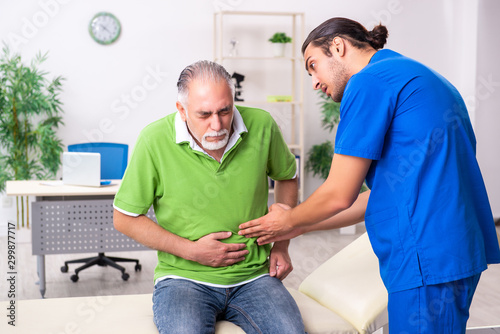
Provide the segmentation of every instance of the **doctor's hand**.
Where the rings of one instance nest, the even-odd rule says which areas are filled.
[[[248,238],[253,237],[258,237],[257,241],[259,245],[261,245],[280,240],[290,239],[290,236],[295,237],[301,233],[295,234],[292,226],[289,225],[290,207],[284,204],[278,203],[272,205],[268,214],[259,218],[250,221],[242,224],[238,227],[240,228],[239,235],[243,235]]]
[[[223,267],[231,265],[244,260],[249,251],[244,249],[247,245],[243,243],[235,244],[224,243],[218,240],[228,239],[232,234],[232,232],[215,232],[207,235],[192,243],[191,255],[188,259],[210,267]]]

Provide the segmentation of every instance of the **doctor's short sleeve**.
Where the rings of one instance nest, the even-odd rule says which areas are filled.
[[[356,74],[349,81],[345,89],[340,108],[340,120],[336,136],[335,145],[335,153],[345,155],[360,157],[375,160],[381,159],[385,136],[393,118],[396,102],[394,96],[394,89],[389,84],[375,76],[370,74]]]

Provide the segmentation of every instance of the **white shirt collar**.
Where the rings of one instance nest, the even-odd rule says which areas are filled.
[[[203,150],[196,142],[188,131],[186,123],[181,118],[178,111],[175,117],[175,123],[176,143],[180,144],[187,141],[192,149],[206,154],[211,157],[208,153]],[[226,147],[224,154],[230,150],[236,143],[241,136],[241,134],[248,131],[240,114],[236,107],[233,107],[233,133],[230,138]]]

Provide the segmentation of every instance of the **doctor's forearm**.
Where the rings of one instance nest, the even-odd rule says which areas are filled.
[[[312,225],[304,226],[303,229],[304,233],[313,231],[326,230],[334,229],[344,227],[356,224],[365,220],[364,219],[367,204],[370,193],[370,191],[365,191],[359,195],[357,199],[352,206],[347,209],[342,211],[335,215],[331,217]]]
[[[332,163],[328,178],[324,182],[305,202],[294,208],[289,212],[290,226],[296,227],[312,225],[323,221],[349,208],[355,203],[359,196],[359,192],[371,164],[371,160],[357,157],[335,154]]]
[[[325,189],[324,184],[319,188],[305,201],[296,207],[286,212],[289,214],[288,218],[290,226],[295,227],[311,228],[312,225],[319,223],[337,214],[350,207],[352,203],[346,202],[343,198],[335,197],[332,193]]]

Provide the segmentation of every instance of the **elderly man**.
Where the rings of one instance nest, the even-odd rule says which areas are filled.
[[[295,158],[288,148],[277,125],[269,113],[258,109],[233,106],[234,85],[230,76],[222,66],[208,61],[200,61],[187,67],[181,72],[178,82],[177,111],[147,126],[140,134],[120,188],[115,198],[114,224],[116,229],[149,247],[158,250],[158,264],[155,270],[155,290],[153,296],[154,320],[160,333],[213,333],[216,321],[224,319],[235,323],[247,333],[304,333],[304,328],[297,305],[281,282],[292,269],[288,253],[288,241],[278,242],[272,247],[258,245],[255,241],[238,235],[238,225],[267,213],[268,187],[268,176],[276,181],[276,201],[293,206],[297,203],[297,190]],[[144,215],[153,204],[158,225]]]

